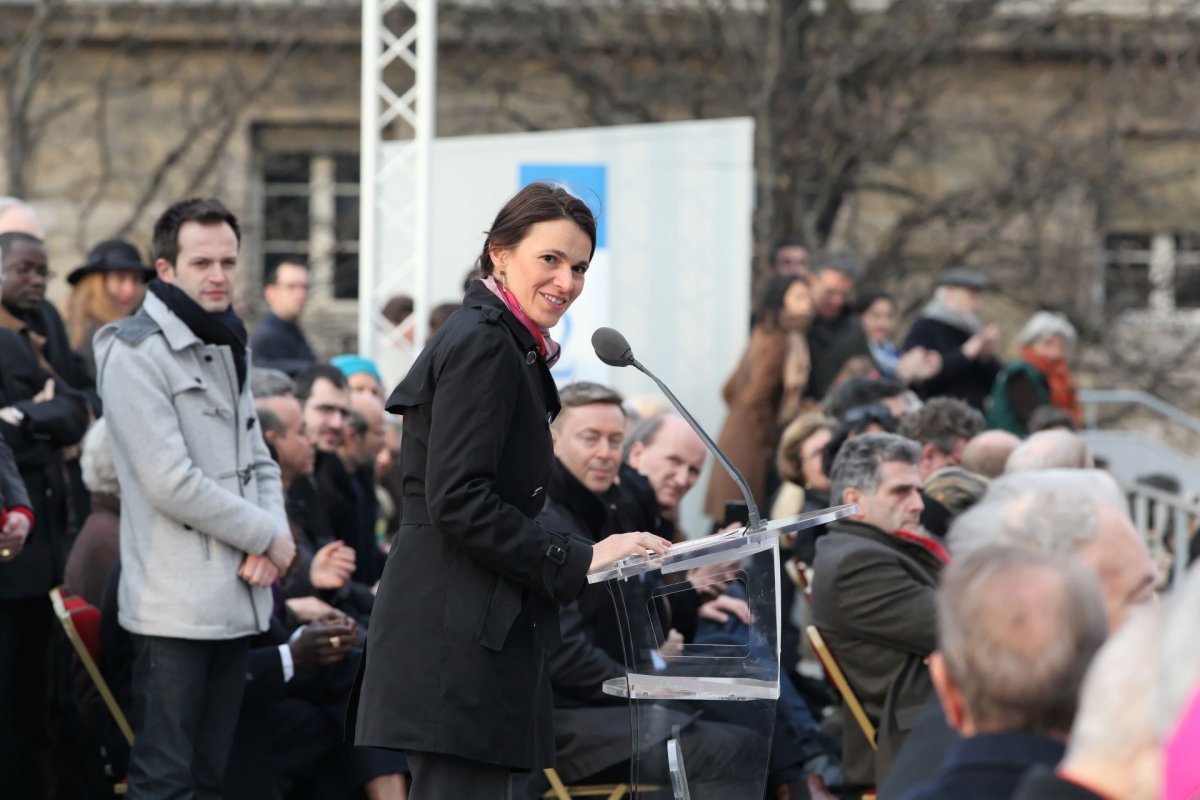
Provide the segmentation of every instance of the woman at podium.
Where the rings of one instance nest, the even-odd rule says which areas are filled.
[[[462,306],[433,337],[388,401],[387,409],[405,418],[399,463],[403,488],[401,524],[378,588],[363,665],[350,707],[348,726],[357,744],[406,750],[412,774],[411,798],[508,798],[511,771],[550,767],[554,754],[550,687],[543,657],[559,640],[557,609],[582,593],[588,572],[631,554],[665,553],[669,543],[648,533],[617,534],[594,545],[542,527],[534,519],[543,506],[554,457],[549,426],[560,406],[551,370],[560,350],[548,333],[582,291],[596,240],[596,222],[588,206],[562,188],[536,182],[521,190],[500,209],[477,262],[481,278],[470,285]]]

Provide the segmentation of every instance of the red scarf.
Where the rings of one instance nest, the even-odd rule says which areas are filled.
[[[925,549],[939,561],[943,564],[949,564],[950,560],[950,555],[946,549],[942,544],[931,537],[916,534],[902,530],[893,530],[892,535],[909,542],[917,545]]]
[[[514,295],[501,283],[492,276],[488,276],[482,282],[503,301],[508,309],[534,337],[540,352],[549,367],[553,367],[557,360],[560,353],[560,346],[550,338],[548,330],[541,328],[527,315]]]
[[[1077,425],[1082,423],[1082,416],[1077,397],[1076,388],[1066,360],[1051,360],[1036,354],[1030,346],[1023,346],[1020,351],[1021,358],[1041,372],[1047,381],[1050,394],[1049,398],[1051,405],[1066,411],[1071,414]]]

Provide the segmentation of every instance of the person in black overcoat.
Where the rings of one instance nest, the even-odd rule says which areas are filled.
[[[918,347],[940,353],[942,366],[938,373],[912,386],[923,399],[943,396],[961,399],[981,412],[1003,365],[993,353],[1000,333],[994,325],[984,325],[977,316],[982,307],[983,293],[988,286],[986,277],[970,269],[956,268],[947,271],[940,279],[935,296],[912,326],[901,348],[906,353]]]
[[[560,407],[550,368],[559,350],[547,333],[579,294],[595,245],[595,220],[587,206],[561,188],[535,182],[507,202],[490,230],[478,265],[483,279],[470,284],[463,305],[432,338],[387,403],[388,411],[405,416],[399,463],[404,487],[402,523],[384,568],[370,625],[363,669],[350,704],[347,725],[357,744],[406,750],[413,778],[412,799],[508,797],[512,771],[540,769],[553,763],[552,703],[544,659],[560,640],[557,610],[583,592],[588,571],[634,553],[666,553],[668,542],[648,533],[622,533],[594,544],[540,526],[535,520],[544,503],[553,457],[549,426]]]
[[[67,484],[63,463],[63,447],[78,443],[89,425],[86,401],[39,364],[28,336],[0,325],[0,434],[12,450],[33,516],[33,527],[20,550],[5,558],[0,551],[0,773],[9,776],[7,790],[15,797],[38,797],[46,794],[49,768],[47,717],[47,682],[50,671],[50,635],[55,623],[47,592],[62,579],[66,545],[66,504]]]

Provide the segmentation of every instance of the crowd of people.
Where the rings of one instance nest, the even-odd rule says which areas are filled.
[[[302,329],[310,271],[302,262],[278,263],[264,278],[267,315],[250,335],[233,309],[241,236],[237,218],[216,200],[187,200],[165,209],[154,228],[149,260],[126,240],[107,240],[70,274],[61,311],[47,301],[46,230],[31,206],[13,198],[0,199],[0,760],[8,777],[6,797],[104,797],[126,775],[132,797],[407,798],[412,770],[406,753],[354,743],[346,706],[358,707],[360,740],[405,728],[405,708],[365,709],[358,698],[377,598],[375,662],[460,636],[498,655],[528,598],[496,578],[470,588],[486,593],[487,613],[463,632],[378,593],[400,527],[457,514],[469,529],[484,511],[464,501],[415,502],[414,465],[401,463],[401,419],[385,409],[390,389],[372,360],[349,352],[321,360]],[[723,389],[729,412],[718,440],[772,518],[854,503],[856,512],[830,525],[806,529],[781,542],[790,569],[777,576],[782,613],[782,682],[769,744],[753,737],[728,706],[737,704],[658,702],[641,732],[639,782],[670,786],[666,741],[675,737],[688,757],[693,797],[737,797],[729,780],[739,766],[764,755],[771,798],[1175,798],[1196,796],[1200,775],[1192,763],[1200,723],[1200,650],[1190,628],[1200,615],[1200,572],[1161,602],[1165,576],[1134,526],[1122,491],[1076,431],[1082,419],[1069,366],[1076,333],[1064,316],[1037,312],[1016,336],[1020,356],[1004,364],[1000,330],[982,319],[985,275],[950,269],[904,338],[896,336],[897,303],[892,295],[859,287],[859,263],[847,253],[812,256],[799,242],[781,242],[753,311],[748,346]],[[737,485],[718,468],[711,470],[703,504],[713,526],[685,531],[679,508],[711,460],[701,437],[662,404],[582,381],[558,388],[548,480],[527,493],[537,526],[562,540],[545,554],[547,595],[561,602],[552,630],[538,632],[552,695],[476,709],[477,682],[504,682],[510,665],[480,662],[490,675],[431,658],[442,670],[395,678],[422,708],[421,693],[460,694],[469,713],[445,722],[438,735],[469,742],[482,717],[526,722],[531,704],[553,718],[553,742],[530,741],[523,731],[474,744],[548,759],[567,784],[619,783],[629,778],[632,741],[627,701],[605,694],[605,682],[626,674],[626,635],[605,587],[562,583],[586,566],[569,542],[682,541],[745,520],[727,520]],[[666,665],[691,645],[723,643],[756,623],[726,565],[647,579]],[[58,584],[99,611],[99,663],[106,684],[136,733],[130,743],[57,633],[48,593]],[[823,677],[805,633],[813,625],[843,672],[870,726],[859,725]],[[493,447],[464,424],[428,422],[429,438],[404,451],[411,462],[435,436],[465,453]],[[409,376],[391,408],[434,414],[422,401],[433,379]],[[492,294],[507,302],[488,273],[468,287],[468,305],[488,318]],[[538,798],[550,786],[540,770],[516,774],[512,797]],[[462,334],[448,322],[460,304],[442,304],[428,326]],[[403,298],[392,298],[382,313],[394,325],[413,312]],[[423,590],[441,604],[464,603],[445,584]],[[405,582],[418,583],[433,561],[406,564]],[[479,570],[451,558],[437,566],[451,576]],[[508,553],[515,571],[543,554]]]

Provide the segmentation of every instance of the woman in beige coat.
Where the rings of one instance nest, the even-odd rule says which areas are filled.
[[[777,276],[768,280],[761,290],[749,343],[738,365],[724,386],[723,393],[729,411],[717,443],[745,477],[757,503],[765,506],[768,464],[773,455],[780,423],[798,410],[808,376],[809,360],[804,334],[811,317],[812,304],[807,284],[796,276]],[[741,494],[732,480],[723,470],[715,469],[708,484],[705,512],[718,523],[723,519],[725,502],[740,500]]]

